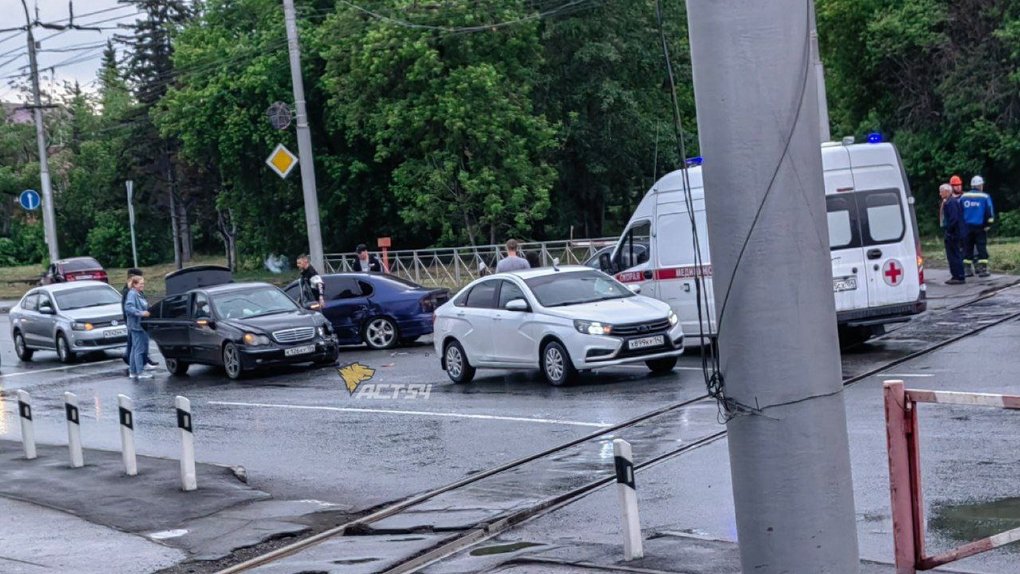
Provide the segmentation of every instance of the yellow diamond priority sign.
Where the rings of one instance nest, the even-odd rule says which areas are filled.
[[[298,158],[286,148],[283,144],[279,144],[265,161],[267,165],[282,178],[286,178],[298,162]]]

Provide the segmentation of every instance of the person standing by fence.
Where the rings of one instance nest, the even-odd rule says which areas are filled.
[[[498,262],[496,268],[497,273],[529,269],[532,267],[526,259],[518,255],[519,245],[517,241],[511,238],[506,243],[507,256]]]

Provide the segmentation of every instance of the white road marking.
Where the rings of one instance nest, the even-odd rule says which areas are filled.
[[[457,413],[447,413],[441,412],[356,408],[319,406],[232,402],[210,401],[210,405],[287,409],[306,410],[317,410],[339,412],[360,413],[395,414],[406,415],[493,420],[523,422],[604,428],[613,425],[608,423],[598,423],[552,419]]]
[[[110,359],[108,360],[100,361],[75,365],[66,365],[61,367],[57,367],[45,369],[35,369],[27,371],[5,374],[0,374],[0,379],[35,374],[72,369],[79,367],[84,367],[94,365],[99,365],[118,361],[122,361],[122,359]]]
[[[891,377],[895,378],[899,377],[906,378],[922,378],[935,377],[935,374],[916,374],[906,373],[902,374],[896,373],[881,373],[874,376],[877,377]]]
[[[599,369],[622,368],[626,368],[639,369],[643,370],[648,371],[647,366],[643,365],[623,364],[625,365],[618,365],[607,367],[602,367]],[[677,370],[702,371],[702,367],[676,366],[672,369]]]
[[[148,535],[149,538],[155,540],[163,540],[180,537],[188,533],[188,530],[184,529],[177,529],[173,530],[163,531],[152,533]]]

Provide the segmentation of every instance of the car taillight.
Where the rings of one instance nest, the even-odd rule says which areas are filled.
[[[920,242],[919,240],[915,242],[916,256],[918,271],[919,285],[922,286],[925,284],[924,271],[924,258]]]
[[[435,308],[436,308],[435,301],[432,295],[429,295],[424,297],[420,300],[420,304],[423,312],[434,312]]]

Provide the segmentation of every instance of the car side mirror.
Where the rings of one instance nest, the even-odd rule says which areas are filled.
[[[39,313],[47,315],[55,315],[55,311],[53,307],[47,304],[48,305],[41,305],[39,308]]]
[[[207,328],[214,331],[216,327],[215,322],[211,319],[197,319],[195,322],[196,326],[203,328]]]
[[[505,306],[505,309],[509,311],[520,312],[526,312],[530,310],[528,303],[523,299],[519,298],[508,301]]]
[[[304,303],[304,308],[308,310],[317,311],[321,311],[322,306],[318,302],[312,301],[308,301]]]
[[[609,253],[602,253],[599,257],[599,266],[602,271],[608,273],[612,273],[612,264],[611,259]]]
[[[633,285],[628,285],[628,289],[635,294],[640,294],[642,290],[642,286],[639,284],[631,284]]]

